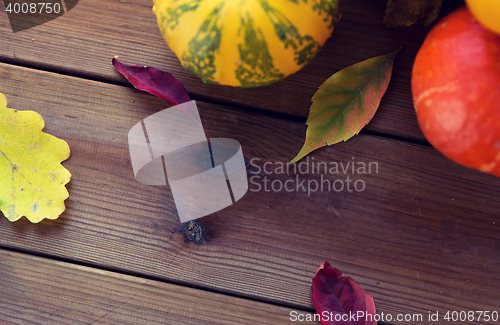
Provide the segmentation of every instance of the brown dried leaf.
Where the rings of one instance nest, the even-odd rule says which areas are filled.
[[[383,23],[388,27],[405,26],[409,26],[416,23],[426,25],[428,25],[438,17],[441,8],[444,0],[388,0],[386,11]]]

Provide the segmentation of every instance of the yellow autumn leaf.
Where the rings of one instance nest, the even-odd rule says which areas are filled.
[[[69,181],[71,176],[69,171],[62,166],[61,162],[67,159],[70,153],[68,144],[62,140],[43,132],[44,122],[41,115],[33,111],[18,111],[7,107],[7,98],[0,92],[0,210],[11,221],[15,221],[25,215],[31,222],[37,223],[45,218],[56,219],[65,209],[64,200],[70,196],[65,186]]]

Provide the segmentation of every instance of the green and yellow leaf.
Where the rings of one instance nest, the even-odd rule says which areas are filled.
[[[349,139],[360,131],[373,117],[388,86],[391,77],[394,60],[400,49],[391,53],[366,60],[343,69],[333,75],[322,84],[312,98],[312,103],[307,123],[306,139],[303,147],[292,162],[296,162],[312,151],[326,145],[331,145]]]
[[[64,201],[69,195],[65,185],[70,181],[71,173],[60,164],[69,157],[70,151],[68,144],[64,141],[43,132],[44,122],[40,114],[33,111],[18,111],[7,107],[7,98],[0,92],[0,211],[11,221],[16,221],[25,215],[32,223],[37,223],[45,218],[56,219],[65,209]]]

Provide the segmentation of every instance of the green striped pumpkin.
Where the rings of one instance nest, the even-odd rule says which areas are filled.
[[[206,83],[245,87],[262,86],[276,82],[297,71],[311,61],[329,37],[340,17],[339,0],[154,0],[153,10],[156,14],[160,30],[170,48],[177,56],[185,69],[196,74]]]

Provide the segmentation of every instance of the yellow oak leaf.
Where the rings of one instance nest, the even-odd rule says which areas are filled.
[[[44,122],[41,115],[33,111],[18,111],[7,107],[7,98],[0,92],[0,211],[11,221],[15,221],[24,216],[34,223],[38,223],[45,218],[50,219],[56,219],[65,209],[64,200],[70,196],[65,186],[69,181],[72,174],[60,164],[69,157],[70,151],[69,146],[65,141],[43,132]]]

